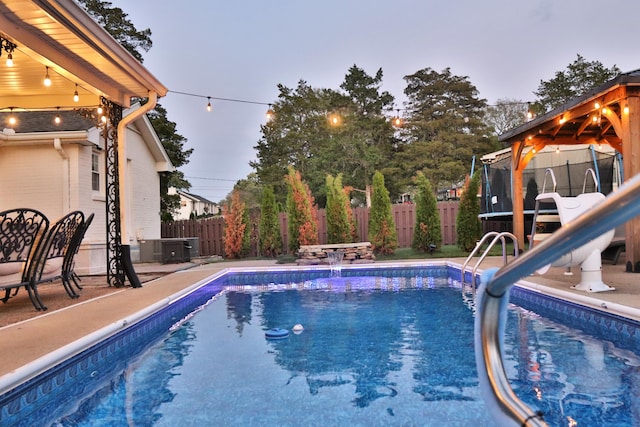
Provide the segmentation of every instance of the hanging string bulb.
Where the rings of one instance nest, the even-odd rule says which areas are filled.
[[[73,95],[73,99],[75,103],[79,102],[79,96],[77,88],[78,90],[78,86],[76,83],[75,88],[75,90]]]
[[[103,114],[103,110],[102,106],[98,106],[97,109],[97,113],[98,115],[102,115]]]
[[[12,127],[13,126],[17,123],[17,121],[15,117],[13,114],[13,107],[11,108],[10,109],[9,123]]]
[[[208,100],[207,107],[206,107],[208,112],[210,112],[212,109],[211,98],[209,97],[207,97]]]
[[[48,87],[51,86],[51,80],[49,74],[49,69],[47,65],[46,70],[46,74],[44,80],[44,86]]]
[[[392,123],[394,127],[398,128],[402,127],[403,123],[403,121],[400,116],[400,109],[397,109],[397,115],[392,119]]]
[[[268,104],[269,107],[266,113],[266,117],[267,121],[270,121],[274,119],[275,115],[275,114],[271,107],[271,104]]]
[[[13,65],[13,59],[12,52],[10,52],[7,57],[6,64],[8,67],[12,67]]]
[[[560,153],[560,149],[559,144],[556,148],[556,154],[559,154]]]
[[[57,112],[54,118],[54,123],[57,125],[61,123],[61,118],[59,114],[59,111],[60,107],[57,107]]]

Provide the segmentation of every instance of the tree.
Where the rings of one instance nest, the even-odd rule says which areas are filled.
[[[314,200],[308,187],[302,180],[300,173],[290,166],[286,179],[288,189],[287,192],[287,207],[289,239],[289,251],[294,254],[301,245],[309,245],[318,243],[318,238],[317,209],[314,203]]]
[[[274,257],[282,252],[282,239],[280,231],[280,224],[278,218],[278,209],[274,193],[271,187],[264,188],[261,206],[261,214],[259,227],[260,243],[261,253],[266,256]]]
[[[276,195],[285,193],[281,177],[286,173],[288,167],[292,166],[303,175],[316,200],[323,207],[325,203],[325,176],[342,174],[344,184],[359,189],[365,189],[374,170],[386,166],[392,154],[394,132],[384,113],[390,108],[394,98],[387,92],[381,91],[382,69],[372,77],[354,65],[349,70],[339,90],[312,87],[302,80],[294,90],[278,84],[279,97],[272,107],[274,118],[261,127],[261,137],[256,146],[257,161],[251,163],[263,185],[273,185]]]
[[[621,70],[615,65],[610,68],[605,68],[600,61],[588,61],[578,53],[576,61],[568,65],[566,70],[556,72],[554,78],[547,81],[541,80],[538,90],[533,93],[537,98],[535,103],[532,106],[536,114],[543,114],[554,109],[571,100],[584,94],[590,90],[603,84],[620,74]]]
[[[388,254],[392,254],[398,246],[396,229],[392,214],[389,193],[385,187],[384,179],[384,175],[377,170],[373,177],[372,203],[369,218],[369,228],[368,237],[375,253]]]
[[[191,185],[185,178],[183,172],[176,170],[180,167],[188,163],[188,159],[194,149],[184,149],[184,145],[188,139],[177,133],[176,123],[168,120],[166,110],[158,103],[154,110],[150,111],[147,115],[172,164],[176,169],[172,172],[165,173],[160,176],[161,210],[161,217],[163,221],[169,221],[173,219],[173,215],[180,209],[180,197],[176,194],[172,195],[168,194],[168,188],[173,187],[177,189],[181,189],[188,190]]]
[[[480,172],[476,172],[467,182],[460,200],[459,209],[456,220],[457,242],[458,247],[463,250],[469,252],[474,248],[477,241],[481,238],[482,230],[479,218],[480,210],[480,204],[477,196],[479,187],[480,177]]]
[[[412,244],[413,249],[425,252],[431,250],[430,244],[440,248],[442,241],[440,217],[438,209],[437,201],[429,181],[422,172],[418,172],[416,179],[418,190],[416,197],[416,225],[414,229],[414,236]]]
[[[486,100],[479,98],[477,88],[469,82],[468,77],[453,75],[448,67],[439,73],[429,68],[425,68],[403,78],[407,83],[404,93],[408,98],[405,110],[405,119],[402,132],[404,139],[397,157],[405,167],[399,172],[404,176],[405,183],[409,185],[412,175],[421,170],[436,188],[457,183],[462,179],[470,168],[473,156],[495,150],[497,139],[488,137],[491,132],[483,120],[486,107]]]
[[[160,189],[161,199],[160,214],[163,221],[172,220],[174,214],[179,208],[180,199],[178,195],[168,195],[168,187],[188,190],[191,186],[182,173],[176,169],[187,164],[189,157],[192,153],[192,149],[185,150],[184,145],[188,140],[177,133],[176,124],[168,120],[166,110],[158,103],[154,110],[147,114],[150,121],[171,161],[176,171],[161,175]],[[117,41],[140,62],[143,63],[143,52],[147,52],[152,47],[151,32],[150,28],[138,31],[121,8],[113,7],[111,2],[98,0],[77,0],[78,4]],[[140,99],[141,104],[147,103],[147,99]]]
[[[500,135],[516,127],[526,123],[529,106],[530,105],[522,101],[513,99],[498,99],[495,106],[488,106],[485,113],[485,121],[492,129],[494,135]]]
[[[149,28],[139,31],[127,17],[128,16],[120,7],[112,7],[112,2],[97,0],[76,0],[98,24],[99,24],[121,45],[135,57],[139,62],[143,62],[142,51],[147,52],[152,48],[151,31]]]
[[[247,232],[248,226],[245,205],[241,200],[238,192],[234,192],[231,199],[231,203],[223,205],[223,212],[225,225],[224,232],[224,241],[225,253],[228,258],[232,259],[241,257],[247,246]]]
[[[352,240],[352,225],[348,211],[349,210],[349,203],[348,198],[342,186],[342,177],[340,174],[334,178],[332,175],[327,175],[326,179],[327,195],[326,209],[327,235],[328,243],[350,243]]]

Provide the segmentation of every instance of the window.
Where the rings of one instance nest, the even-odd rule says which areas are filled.
[[[100,192],[100,163],[99,161],[100,157],[97,152],[93,152],[92,155],[91,169],[92,175],[92,190],[96,192]]]

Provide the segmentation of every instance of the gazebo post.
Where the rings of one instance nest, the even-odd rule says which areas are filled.
[[[516,141],[512,146],[511,154],[512,156],[511,161],[512,179],[513,179],[511,191],[513,218],[512,217],[513,227],[513,233],[518,241],[518,246],[521,248],[525,247],[524,216],[523,174],[523,168],[520,163],[521,155],[524,145],[524,141]]]
[[[626,107],[629,111],[621,115],[623,132],[622,139],[624,176],[625,181],[640,173],[640,89],[636,87],[627,87]],[[640,217],[636,217],[625,224],[626,250],[626,271],[640,273]]]

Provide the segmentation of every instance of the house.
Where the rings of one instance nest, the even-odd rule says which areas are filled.
[[[132,265],[131,246],[138,231],[129,227],[135,209],[130,206],[140,201],[130,199],[140,185],[135,182],[135,166],[130,162],[134,149],[129,146],[130,125],[156,106],[158,98],[167,95],[168,89],[73,0],[57,0],[30,2],[19,0],[0,0],[0,47],[8,61],[0,65],[9,69],[0,79],[0,108],[9,114],[21,112],[48,112],[56,114],[71,110],[103,108],[99,120],[109,128],[105,146],[105,182],[110,190],[104,192],[105,201],[106,259],[100,262],[106,266],[108,284],[114,286],[124,286],[126,278],[133,288],[142,286]],[[80,183],[80,177],[72,177],[71,161],[94,161],[87,156],[82,143],[64,146],[66,138],[48,139],[57,155],[63,160],[61,175],[69,174],[68,183]],[[51,173],[49,165],[41,164],[34,168],[15,170],[19,177]],[[42,195],[41,189],[25,188],[12,176],[12,193],[26,193],[33,190]],[[61,194],[68,194],[70,199],[81,190],[61,188],[61,183],[56,183]],[[142,107],[131,109],[132,100],[142,98],[149,100]],[[7,135],[12,143],[18,142],[22,134]],[[90,128],[84,131],[90,134],[97,131]],[[33,196],[28,201],[41,203]],[[10,165],[9,160],[3,160],[3,165]],[[80,140],[98,141],[89,137]],[[3,187],[11,188],[4,182],[0,182]],[[37,150],[45,147],[36,144]],[[59,150],[61,146],[71,151]]]
[[[220,210],[217,204],[206,199],[206,198],[171,187],[168,190],[168,194],[178,194],[180,197],[180,208],[174,216],[174,220],[185,220],[206,215],[216,215],[220,213]]]
[[[86,235],[76,259],[78,274],[102,274],[106,272],[106,219],[105,158],[103,127],[98,125],[95,119],[84,117],[76,111],[65,111],[57,112],[30,112],[0,113],[0,125],[4,128],[0,135],[0,210],[21,207],[34,208],[41,211],[52,221],[73,210],[81,210],[86,215],[93,213],[95,218]],[[127,216],[128,228],[133,231],[130,243],[132,260],[137,261],[139,257],[139,240],[160,238],[160,174],[174,169],[147,116],[143,114],[127,126],[128,148],[126,158],[126,168],[131,177],[131,184],[125,189],[131,212]],[[141,105],[137,104],[124,111],[125,117],[138,109]],[[16,124],[8,124],[11,116]]]

